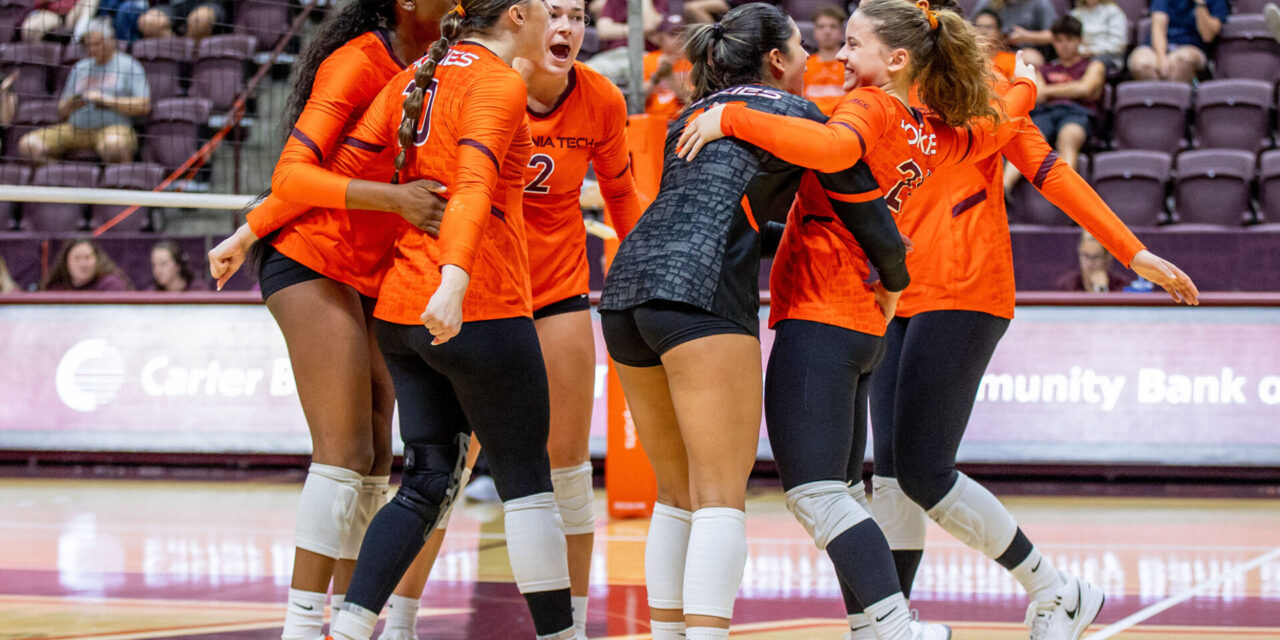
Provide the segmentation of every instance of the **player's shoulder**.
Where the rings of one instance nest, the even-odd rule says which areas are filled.
[[[806,99],[783,90],[759,84],[745,84],[723,89],[708,96],[690,108],[698,108],[726,102],[743,102],[748,108],[774,114],[794,116],[806,116],[814,105]]]
[[[378,31],[369,31],[353,38],[330,54],[321,65],[331,70],[340,70],[346,74],[362,76],[370,74],[370,66],[380,69],[402,69],[405,65],[397,60],[389,42]]]
[[[584,96],[594,99],[603,99],[613,102],[621,102],[625,105],[625,99],[619,87],[613,83],[610,79],[594,69],[580,61],[574,61],[573,71],[578,89],[583,92]]]

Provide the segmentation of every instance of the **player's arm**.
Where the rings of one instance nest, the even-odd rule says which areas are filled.
[[[605,137],[593,148],[592,157],[601,194],[605,203],[605,210],[620,239],[624,238],[634,226],[642,212],[632,172],[626,137],[627,111],[621,92],[614,87],[610,87],[610,103],[605,114]]]
[[[965,127],[950,127],[935,120],[934,125],[936,152],[932,159],[932,166],[953,165],[978,160],[1000,152],[1024,127],[1022,123],[1036,103],[1037,89],[1036,83],[1024,74],[1009,83],[999,82],[995,88],[998,101],[1003,102],[1003,118],[997,123],[985,118],[975,120]],[[1019,54],[1017,66],[1022,74],[1035,72],[1029,66],[1022,62]]]
[[[854,237],[880,276],[883,287],[890,292],[900,292],[911,283],[905,261],[907,251],[900,233],[869,167],[862,162],[835,174],[817,174],[817,178],[826,194],[836,216]]]

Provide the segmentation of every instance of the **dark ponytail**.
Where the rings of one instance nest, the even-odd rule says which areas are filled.
[[[761,81],[765,57],[774,49],[790,55],[788,44],[795,28],[790,18],[775,6],[758,2],[738,6],[727,13],[718,23],[697,25],[687,28],[686,35],[685,55],[692,65],[690,80],[693,88],[690,101],[696,101],[725,88]]]

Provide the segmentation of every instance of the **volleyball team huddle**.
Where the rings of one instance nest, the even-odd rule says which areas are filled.
[[[579,191],[591,165],[620,244],[597,308],[638,435],[657,475],[658,493],[645,548],[645,581],[654,640],[726,638],[746,559],[745,488],[755,457],[762,410],[789,508],[837,569],[852,639],[947,639],[949,627],[915,620],[907,599],[924,549],[926,518],[1007,568],[1029,593],[1028,630],[1031,639],[1079,639],[1104,604],[1099,587],[1051,566],[992,493],[955,469],[955,457],[983,371],[1013,315],[1012,261],[1000,179],[1004,157],[1127,266],[1187,304],[1196,304],[1196,287],[1176,266],[1150,253],[1047,144],[1026,115],[1037,102],[1033,71],[1021,62],[1013,79],[993,76],[983,45],[956,12],[906,0],[866,0],[850,18],[841,55],[848,94],[829,119],[801,96],[806,57],[794,22],[771,4],[738,5],[717,23],[687,27],[684,50],[691,63],[689,105],[668,131],[659,193],[643,210],[631,176],[623,95],[609,80],[576,60],[587,17],[581,0],[356,0],[329,16],[300,58],[286,121],[292,129],[266,197],[237,232],[209,254],[220,285],[248,260],[286,340],[315,451],[297,511],[295,563],[282,639],[321,639],[326,601],[334,615],[327,635],[338,640],[369,640],[385,606],[384,640],[415,639],[418,602],[457,497],[482,444],[501,500],[512,575],[528,606],[537,638],[585,638],[588,578],[595,525],[588,439],[596,367]],[[769,326],[776,332],[767,372],[761,370],[758,273],[764,256],[773,256]],[[403,482],[389,500],[391,414],[397,401],[404,448]],[[861,476],[869,411],[876,415],[874,498],[868,502]]]

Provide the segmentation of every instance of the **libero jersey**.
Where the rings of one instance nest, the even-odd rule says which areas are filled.
[[[350,178],[325,172],[328,157],[345,137],[389,79],[405,67],[396,57],[384,30],[359,35],[332,53],[318,68],[310,97],[279,158],[273,178],[273,193],[247,215],[247,222],[258,238],[280,229],[272,244],[283,254],[332,279],[351,285],[366,296],[376,296],[383,273],[390,264],[389,256],[400,218],[385,212],[362,212],[354,217],[345,210],[345,194]],[[361,177],[386,182],[392,173],[389,162],[380,162],[360,173]]]
[[[582,187],[589,165],[593,164],[606,209],[620,237],[625,237],[641,214],[632,176],[626,138],[627,110],[621,91],[606,77],[576,61],[568,76],[568,86],[558,102],[545,114],[528,109],[528,119],[533,148],[525,174],[524,209],[534,310],[588,292],[589,269],[586,252],[586,234],[579,202]]]
[[[526,88],[520,75],[483,45],[466,41],[453,46],[439,63],[429,87],[424,88],[423,113],[414,129],[413,146],[406,149],[407,161],[401,173],[401,182],[430,178],[445,185],[450,196],[437,239],[400,220],[392,263],[382,284],[374,316],[393,323],[417,325],[427,302],[440,284],[442,265],[455,265],[470,273],[470,284],[462,306],[464,322],[531,315],[528,258],[522,209],[524,174],[532,150],[525,118]],[[383,88],[335,155],[334,168],[349,175],[360,175],[360,169],[397,153],[404,98],[416,88],[413,76],[422,59],[397,75]]]
[[[737,323],[752,334],[758,334],[760,229],[766,222],[781,220],[791,205],[804,170],[754,146],[735,140],[718,140],[706,146],[692,162],[676,157],[675,148],[686,122],[707,107],[721,103],[743,104],[761,112],[821,122],[825,118],[810,101],[763,85],[742,85],[720,91],[691,105],[669,128],[664,151],[664,164],[659,193],[620,248],[608,274],[600,305],[602,311],[622,311],[656,300],[686,303]],[[834,174],[820,175],[819,182],[842,221],[874,217],[877,188],[869,171],[861,163]]]

